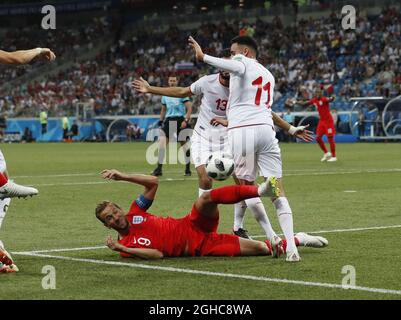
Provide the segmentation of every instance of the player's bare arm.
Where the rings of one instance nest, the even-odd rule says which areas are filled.
[[[310,142],[313,141],[313,132],[312,132],[306,129],[309,127],[309,123],[305,126],[301,126],[295,127],[283,119],[278,115],[274,112],[272,112],[273,121],[275,125],[276,125],[290,134],[299,138],[306,142]]]
[[[114,169],[106,169],[101,172],[104,179],[119,181],[126,181],[132,183],[138,184],[144,186],[144,190],[143,195],[146,199],[153,200],[157,191],[158,187],[158,178],[154,176],[134,174],[130,174],[122,173]]]
[[[56,57],[54,53],[50,49],[46,48],[36,48],[34,49],[26,50],[22,50],[11,52],[4,51],[0,50],[0,63],[12,65],[22,65],[31,62],[34,58],[39,57],[43,58],[49,61],[53,61]]]
[[[141,78],[133,81],[132,84],[133,88],[137,91],[141,93],[149,93],[158,95],[162,95],[166,96],[173,97],[183,98],[192,96],[192,92],[191,92],[189,87],[160,87],[152,86],[145,80],[141,77]]]
[[[189,44],[193,49],[195,53],[197,59],[224,71],[237,74],[245,74],[245,65],[241,61],[230,59],[218,58],[214,57],[204,54],[200,46],[193,37],[190,36],[188,40]]]
[[[150,260],[155,259],[160,259],[164,257],[163,253],[156,249],[151,249],[133,248],[129,248],[119,243],[110,236],[108,236],[106,240],[106,244],[110,249],[114,251],[121,252],[129,254],[133,257],[138,257],[138,258]]]
[[[311,105],[309,102],[309,100],[296,100],[294,104],[297,104],[304,107]]]

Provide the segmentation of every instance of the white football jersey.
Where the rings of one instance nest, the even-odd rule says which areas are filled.
[[[227,113],[229,124],[229,128],[259,124],[268,124],[273,126],[271,107],[273,103],[273,97],[275,82],[273,75],[263,66],[258,61],[246,57],[242,55],[235,55],[232,60],[240,61],[245,67],[245,72],[241,74],[235,73],[230,73],[230,90],[229,105]]]
[[[226,119],[226,113],[229,96],[229,88],[221,84],[219,78],[219,74],[205,75],[199,79],[189,87],[193,95],[202,95],[201,104],[199,113],[196,125],[194,129],[197,133],[205,138],[212,136],[226,134],[227,128],[221,125],[215,127],[210,124],[211,118],[221,118]]]

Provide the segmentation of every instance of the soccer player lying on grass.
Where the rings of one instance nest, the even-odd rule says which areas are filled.
[[[261,196],[270,197],[277,195],[280,191],[275,177],[271,177],[259,186],[251,185],[235,185],[218,188],[202,194],[195,202],[190,213],[180,219],[156,216],[147,212],[155,197],[158,187],[158,178],[153,176],[125,174],[113,169],[114,170],[103,170],[102,175],[105,179],[126,181],[144,186],[144,191],[131,205],[128,213],[115,203],[108,201],[103,201],[96,206],[96,216],[106,227],[116,230],[119,234],[119,240],[115,241],[110,235],[107,239],[107,246],[124,257],[137,257],[145,259],[156,259],[166,257],[193,256],[243,256],[272,255],[276,258],[283,253],[280,246],[272,247],[268,240],[263,242],[241,238],[235,235],[217,233],[219,218],[218,204],[233,204],[243,200]],[[296,234],[297,245],[316,247],[322,247],[327,245],[327,240],[321,237],[310,236],[304,233]],[[282,248],[286,248],[285,241]]]

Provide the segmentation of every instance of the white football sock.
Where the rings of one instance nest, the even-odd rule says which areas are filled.
[[[253,198],[245,200],[245,202],[247,206],[252,212],[256,220],[260,225],[263,229],[268,239],[272,239],[273,237],[277,235],[274,230],[273,230],[265,209],[265,208],[260,198]]]
[[[5,198],[7,199],[0,200],[0,229],[2,224],[2,223],[5,216],[8,208],[11,201],[11,198]]]
[[[293,226],[293,220],[292,211],[289,205],[288,201],[286,197],[278,197],[273,203],[275,207],[279,222],[281,228],[287,241],[287,253],[289,252],[294,253],[292,252],[297,252],[297,248],[295,244]]]
[[[244,201],[242,201],[240,202],[235,204],[234,207],[234,231],[236,231],[240,228],[243,228],[243,223],[246,209],[246,205]]]
[[[199,191],[198,196],[200,197],[202,194],[206,192],[209,192],[213,189],[207,189],[207,190],[199,188],[198,191],[199,189],[198,193]]]

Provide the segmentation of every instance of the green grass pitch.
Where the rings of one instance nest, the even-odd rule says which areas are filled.
[[[300,248],[302,263],[288,264],[284,260],[267,257],[215,258],[174,258],[151,262],[133,259],[123,259],[107,248],[41,253],[52,257],[15,254],[14,258],[21,271],[16,274],[0,274],[0,299],[288,299],[401,299],[401,144],[338,144],[338,163],[320,163],[321,153],[316,145],[296,144],[281,145],[284,165],[284,185],[293,210],[296,231],[327,231],[321,234],[329,240],[329,247],[322,249]],[[123,183],[102,181],[98,173],[105,168],[115,168],[123,171],[149,173],[154,167],[145,162],[146,143],[117,144],[3,144],[1,148],[7,160],[9,174],[18,183],[36,186],[40,191],[39,196],[27,200],[13,199],[0,232],[0,236],[9,251],[14,253],[40,250],[102,246],[107,235],[115,233],[101,226],[94,216],[94,207],[99,200],[111,199],[126,208],[141,191],[140,187]],[[167,165],[164,169],[157,198],[150,212],[163,215],[182,216],[188,212],[198,193],[196,176],[183,178],[183,165]],[[47,265],[55,266],[56,274],[56,290],[42,289],[42,268]],[[357,290],[340,288],[344,275],[341,269],[348,264],[355,268]],[[233,206],[220,206],[221,215],[220,232],[231,232],[233,217]],[[260,236],[263,232],[248,212],[245,225],[252,235]],[[268,200],[263,200],[275,230],[279,228],[273,207]],[[375,293],[374,288],[383,290]],[[214,184],[218,186],[228,182]]]

